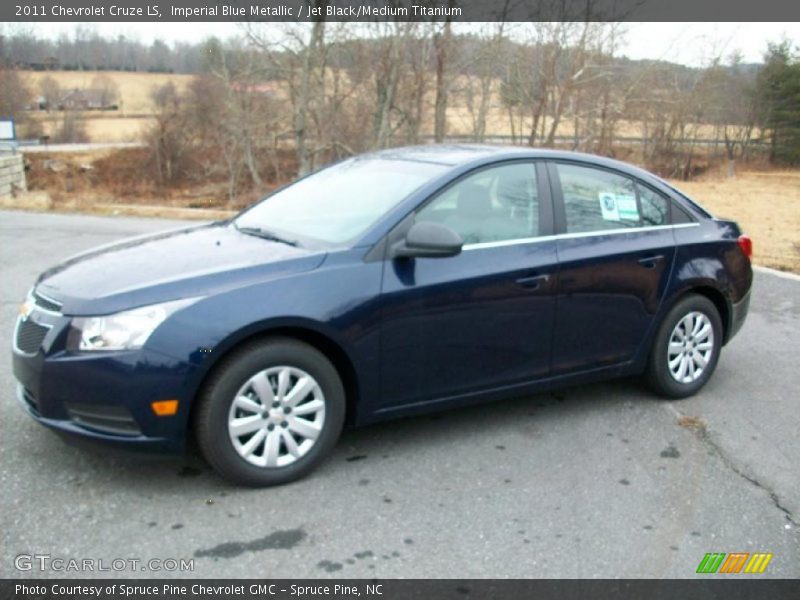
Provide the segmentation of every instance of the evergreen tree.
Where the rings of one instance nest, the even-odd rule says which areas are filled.
[[[759,75],[758,95],[761,127],[771,140],[770,160],[776,164],[800,165],[800,63],[789,42],[785,41],[779,44],[770,44],[765,60],[765,65]]]

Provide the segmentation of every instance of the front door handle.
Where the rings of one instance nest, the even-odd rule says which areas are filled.
[[[550,276],[546,274],[538,275],[524,277],[516,280],[517,284],[524,288],[534,290],[539,288],[542,284],[547,282]]]
[[[655,255],[651,256],[648,256],[641,258],[637,261],[643,267],[648,269],[652,269],[656,267],[659,262],[663,260],[664,256],[662,255]]]

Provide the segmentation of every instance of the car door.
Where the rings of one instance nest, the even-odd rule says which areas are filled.
[[[618,172],[585,164],[552,161],[548,166],[553,189],[559,265],[552,371],[555,375],[632,361],[643,341],[664,295],[674,261],[675,249],[673,230],[670,224],[670,200],[644,184]]]
[[[405,222],[433,221],[447,225],[459,233],[465,243],[461,254],[447,258],[402,258],[386,261],[382,287],[381,371],[383,407],[391,407],[446,398],[548,376],[554,311],[553,276],[557,265],[554,239],[539,237],[552,232],[552,207],[545,164],[531,161],[517,161],[481,169],[462,177],[435,196]]]

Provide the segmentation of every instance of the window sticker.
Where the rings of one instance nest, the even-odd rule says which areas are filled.
[[[620,220],[620,216],[615,194],[606,192],[600,192],[598,194],[603,220],[618,221]]]
[[[628,220],[637,221],[640,219],[635,195],[631,194],[616,194],[609,192],[600,192],[598,196],[602,213],[602,219],[610,221],[617,221]]]
[[[620,220],[632,220],[637,221],[640,219],[635,195],[631,194],[616,194],[616,202]]]

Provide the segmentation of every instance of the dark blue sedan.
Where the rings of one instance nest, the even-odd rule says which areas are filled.
[[[711,377],[723,347],[740,329],[747,313],[752,278],[751,243],[734,222],[719,220],[656,176],[620,162],[575,153],[479,146],[429,146],[389,150],[348,159],[308,176],[276,192],[231,220],[132,239],[74,256],[40,276],[22,308],[14,336],[13,363],[21,403],[33,418],[61,433],[130,448],[178,452],[192,434],[205,457],[225,478],[248,485],[279,484],[304,476],[330,453],[345,423],[355,425],[620,376],[640,375],[658,395],[677,399],[697,392]]]

